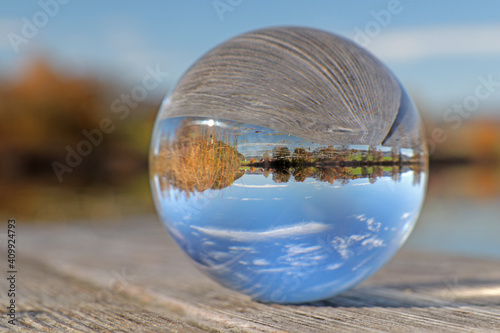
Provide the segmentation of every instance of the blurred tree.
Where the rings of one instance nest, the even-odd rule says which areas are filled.
[[[289,158],[290,157],[290,153],[289,149],[285,146],[277,146],[273,148],[272,153],[273,159],[278,160],[285,160]]]
[[[149,139],[157,107],[145,101],[139,104],[126,119],[120,119],[111,111],[111,104],[117,96],[116,91],[126,89],[115,84],[105,83],[91,77],[76,77],[54,71],[43,58],[34,60],[21,78],[14,82],[3,82],[0,87],[0,177],[7,179],[42,176],[57,181],[51,165],[54,161],[65,164],[69,148],[75,150],[82,140],[89,140],[83,132],[98,129],[103,118],[109,118],[115,130],[109,134],[104,134],[101,141],[91,147],[91,151],[73,171],[65,175],[65,184],[80,183],[122,183],[133,173],[142,172],[146,170]]]
[[[305,149],[303,148],[295,148],[295,149],[292,156],[293,159],[298,161],[305,162],[307,159],[307,153]]]

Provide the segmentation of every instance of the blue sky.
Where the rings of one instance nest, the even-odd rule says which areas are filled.
[[[92,72],[134,84],[143,78],[146,66],[159,66],[170,74],[170,84],[176,81],[193,62],[207,51],[223,41],[246,31],[275,25],[295,25],[312,27],[340,34],[359,41],[388,65],[400,80],[423,105],[436,107],[435,114],[439,116],[454,103],[461,103],[467,96],[472,95],[480,82],[477,78],[492,76],[493,81],[500,83],[500,1],[432,1],[428,0],[356,1],[278,1],[248,0],[121,1],[41,0],[37,1],[3,1],[0,5],[0,75],[6,77],[19,75],[28,61],[36,54],[45,54],[57,68],[82,73]],[[23,37],[24,18],[32,23],[38,23],[37,31],[15,50],[12,42],[13,34]],[[481,102],[480,108],[500,110],[500,86],[489,97]],[[361,38],[359,31],[369,36],[369,40]],[[213,4],[219,4],[219,13]]]

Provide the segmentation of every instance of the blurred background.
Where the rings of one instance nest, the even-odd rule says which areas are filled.
[[[196,59],[216,45],[240,33],[268,26],[297,25],[327,30],[353,39],[381,59],[397,76],[413,98],[423,117],[431,151],[431,158],[428,194],[420,221],[407,246],[422,249],[482,256],[500,257],[500,120],[500,3],[496,1],[461,2],[420,0],[360,1],[273,1],[225,0],[203,1],[97,1],[42,0],[26,2],[3,1],[0,6],[0,214],[3,220],[13,217],[27,223],[102,223],[107,220],[116,222],[133,215],[154,214],[148,180],[147,161],[149,142],[156,113],[168,91]]]

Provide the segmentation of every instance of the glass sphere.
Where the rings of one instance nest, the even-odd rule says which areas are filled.
[[[394,255],[409,235],[418,217],[425,193],[428,155],[422,125],[417,111],[404,89],[387,68],[364,49],[341,37],[314,29],[294,27],[264,29],[240,35],[218,46],[203,56],[186,72],[159,111],[152,138],[150,157],[151,186],[158,214],[174,239],[204,272],[223,285],[264,302],[300,303],[326,299],[354,286],[375,272]]]

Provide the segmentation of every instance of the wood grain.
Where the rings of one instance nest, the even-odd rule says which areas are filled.
[[[195,332],[199,330],[217,332],[268,332],[383,331],[406,332],[413,331],[462,332],[500,330],[500,263],[495,261],[448,256],[402,250],[392,261],[376,274],[356,288],[332,299],[312,304],[290,306],[256,303],[247,297],[221,287],[202,274],[180,250],[157,220],[151,217],[137,217],[131,220],[102,225],[84,223],[67,226],[26,226],[18,229],[19,247],[18,317],[20,325],[15,329],[32,328],[38,331],[73,331],[78,332],[107,331],[164,331]],[[5,281],[1,280],[1,304],[6,304]],[[12,329],[3,315],[0,327]]]
[[[22,262],[23,269],[19,272],[18,289],[16,300],[19,305],[16,316],[18,323],[14,326],[8,323],[3,314],[0,324],[0,330],[13,332],[31,330],[29,331],[50,332],[58,331],[65,332],[135,332],[139,331],[156,332],[204,332],[199,327],[195,327],[183,322],[172,320],[153,311],[149,311],[147,307],[133,299],[128,298],[118,293],[111,293],[104,287],[93,286],[69,275],[62,274],[50,266],[44,265],[37,260],[25,258]],[[2,296],[2,306],[7,303]],[[5,290],[2,284],[2,291]]]
[[[295,27],[280,27],[263,29],[238,36],[218,46],[203,56],[186,72],[171,95],[161,114],[162,118],[185,116],[212,117],[261,126],[296,136],[323,145],[380,145],[391,130],[393,138],[390,142],[404,148],[417,148],[422,140],[419,121],[403,128],[393,125],[399,113],[409,121],[418,116],[412,104],[402,104],[402,88],[389,70],[371,54],[347,39],[319,30]]]

